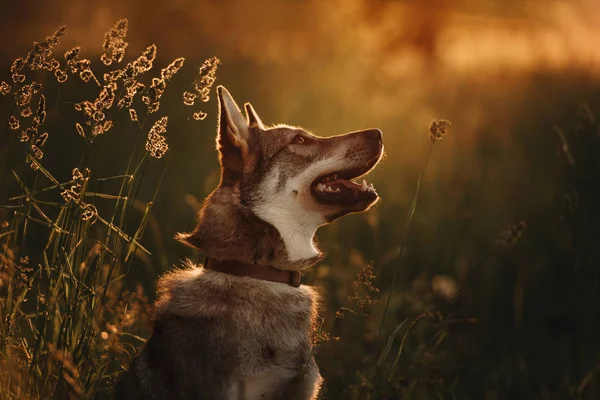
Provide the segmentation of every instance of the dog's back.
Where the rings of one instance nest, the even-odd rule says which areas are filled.
[[[310,335],[315,316],[316,301],[313,290],[304,286],[297,288],[276,283],[228,275],[191,266],[165,276],[159,283],[160,296],[156,304],[154,333],[121,380],[116,391],[117,398],[172,399],[176,398],[229,399],[290,399],[290,393],[296,393],[299,399],[310,398],[318,388],[314,381],[321,381],[314,361],[310,359]]]

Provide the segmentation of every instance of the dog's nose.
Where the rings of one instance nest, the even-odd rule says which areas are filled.
[[[381,130],[379,129],[370,129],[366,131],[365,132],[366,136],[371,140],[377,141],[378,143],[382,143],[382,137],[383,135]]]

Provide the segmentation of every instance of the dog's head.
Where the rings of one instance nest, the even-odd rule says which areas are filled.
[[[382,132],[377,129],[364,130],[327,138],[318,137],[300,128],[285,125],[265,126],[251,105],[245,104],[246,117],[243,115],[229,92],[223,86],[217,88],[219,104],[219,116],[217,141],[222,171],[219,187],[212,196],[219,192],[232,194],[232,203],[246,214],[254,216],[275,228],[281,237],[290,262],[311,259],[321,256],[312,239],[318,227],[349,213],[364,211],[377,202],[378,196],[373,186],[360,177],[370,171],[379,161],[383,153]]]

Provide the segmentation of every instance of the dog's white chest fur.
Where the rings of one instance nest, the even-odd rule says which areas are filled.
[[[293,378],[293,374],[291,374],[289,370],[281,367],[273,367],[255,376],[251,376],[243,377],[240,382],[240,393],[243,393],[243,397],[237,397],[245,400],[264,399],[270,398],[276,392],[279,383]]]

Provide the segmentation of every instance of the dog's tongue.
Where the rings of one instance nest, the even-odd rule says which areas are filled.
[[[326,182],[326,186],[327,184],[333,188],[341,187],[340,188],[344,187],[352,189],[359,188],[362,186],[352,181],[343,179],[336,179]]]

